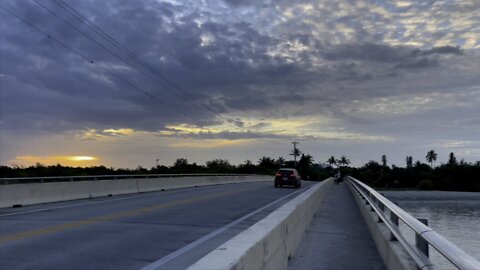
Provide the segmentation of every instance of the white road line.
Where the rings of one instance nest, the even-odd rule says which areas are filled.
[[[139,196],[135,196],[134,194],[122,194],[125,195],[133,195],[133,196],[111,199],[99,201],[89,202],[84,203],[74,204],[63,206],[54,207],[38,209],[26,211],[11,213],[4,214],[0,214],[0,217],[3,217],[16,215],[32,213],[47,211],[61,209],[73,207],[90,205],[99,204],[103,203],[119,201],[133,199],[151,197],[158,196],[160,191],[152,191],[156,193],[155,194],[151,194]],[[178,190],[170,190],[173,191],[180,191]]]
[[[148,265],[140,269],[142,270],[153,270],[160,269],[160,267],[189,251],[212,238],[222,233],[232,227],[247,219],[252,216],[279,202],[300,192],[304,191],[309,188],[303,188],[299,190],[282,197],[242,217],[216,230],[209,234],[204,236],[189,244],[171,253]]]

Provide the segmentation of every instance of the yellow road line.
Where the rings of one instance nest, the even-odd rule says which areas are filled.
[[[172,207],[190,204],[196,202],[221,197],[254,189],[255,188],[244,188],[231,191],[227,191],[208,195],[199,196],[161,204],[116,213],[73,222],[49,227],[35,230],[18,233],[4,236],[0,236],[0,244],[32,237],[42,235],[54,233],[86,225],[94,224],[108,221],[121,218],[130,217]]]

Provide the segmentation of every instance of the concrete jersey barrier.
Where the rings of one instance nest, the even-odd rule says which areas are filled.
[[[122,179],[112,180],[101,180],[70,182],[31,183],[25,184],[0,185],[0,208],[24,205],[28,205],[64,201],[70,200],[91,198],[114,195],[138,193],[172,189],[200,186],[224,184],[248,182],[271,181],[273,186],[273,176],[255,175],[250,176],[242,175],[237,176],[233,175],[227,176],[201,176],[191,177],[157,178]]]
[[[319,208],[323,199],[332,186],[334,180],[330,178],[320,183],[316,184],[312,187],[250,227],[205,256],[188,268],[188,270],[203,270],[207,269],[211,270],[238,269],[236,270],[267,269],[278,270],[287,269],[288,265],[288,260],[295,252],[307,229],[310,225],[315,213]]]

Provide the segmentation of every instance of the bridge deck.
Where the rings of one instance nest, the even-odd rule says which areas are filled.
[[[358,269],[362,270],[373,269],[377,270],[386,269],[360,213],[359,209],[355,203],[351,193],[344,182],[334,186],[326,197],[322,206],[315,216],[311,227],[307,232],[299,247],[298,251],[289,263],[288,269]]]

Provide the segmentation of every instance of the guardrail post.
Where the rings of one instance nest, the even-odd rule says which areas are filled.
[[[416,233],[415,236],[416,241],[415,242],[418,249],[428,257],[429,257],[429,247],[428,243],[420,234]],[[428,220],[426,219],[418,219],[419,221],[428,226]]]
[[[399,223],[399,219],[398,217],[394,212],[390,211],[390,220],[393,221],[391,222],[397,226],[398,229]],[[390,236],[390,240],[392,241],[396,241],[397,239],[391,231]]]
[[[379,212],[378,217],[378,223],[382,223],[383,221],[380,216],[380,215],[383,215],[385,210],[385,208],[384,204],[377,199],[376,200],[376,204],[378,205],[382,212],[381,214]]]
[[[384,212],[385,211],[385,207],[384,204],[378,201],[377,200],[377,204],[378,204],[380,209]]]

